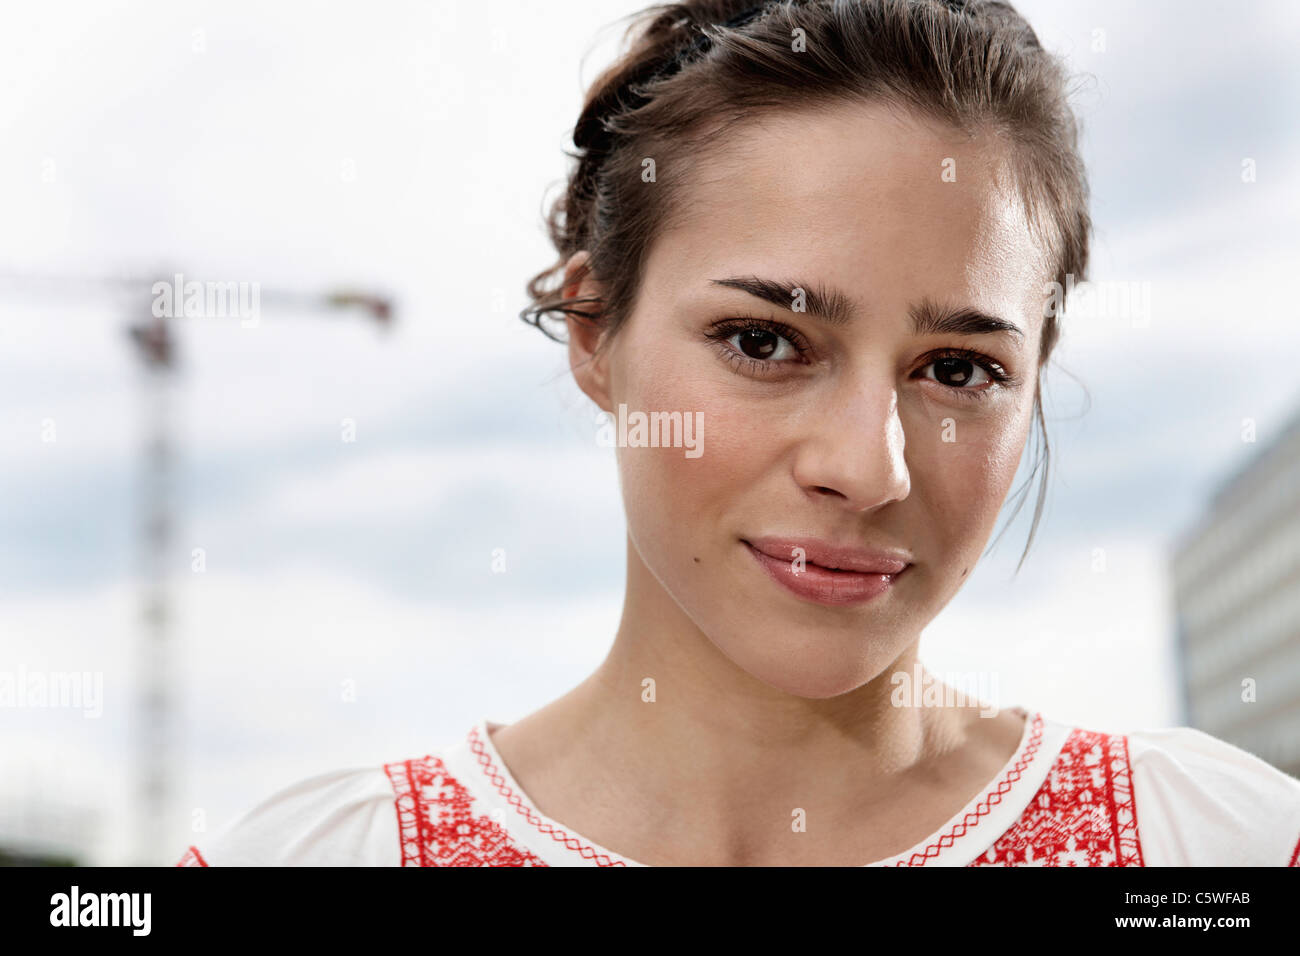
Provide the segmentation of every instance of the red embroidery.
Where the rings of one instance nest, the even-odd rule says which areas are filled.
[[[1077,866],[1143,866],[1131,780],[1126,736],[1076,729],[1072,731],[1048,775],[1021,817],[971,866],[1000,865]]]
[[[905,861],[900,861],[894,866],[924,866],[929,860],[938,856],[944,850],[951,848],[957,840],[966,835],[977,826],[983,816],[987,815],[1020,778],[1035,756],[1041,745],[1044,725],[1041,714],[1035,713],[1031,724],[1030,738],[1022,755],[1000,780],[992,787],[976,805],[973,811],[966,813],[961,820],[922,851],[913,854]]]
[[[191,845],[184,854],[176,865],[178,867],[208,867],[209,865],[203,858],[196,846]]]
[[[567,849],[577,852],[585,859],[594,859],[599,866],[626,866],[625,862],[611,858],[608,854],[599,851],[563,830],[546,822],[531,809],[520,796],[511,789],[488,753],[475,726],[469,733],[468,740],[486,777],[495,785],[499,793],[533,826],[540,832],[563,844]]]
[[[513,843],[504,828],[485,815],[474,816],[472,798],[467,789],[452,777],[438,757],[430,755],[423,758],[386,764],[384,768],[394,788],[400,836],[402,866],[547,866],[539,857]]]
[[[1291,867],[1300,867],[1300,841],[1298,841],[1288,866]]]

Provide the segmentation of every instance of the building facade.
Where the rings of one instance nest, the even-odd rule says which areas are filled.
[[[1182,722],[1239,746],[1291,774],[1300,778],[1300,418],[1298,414],[1280,438],[1262,450],[1215,494],[1206,515],[1174,547],[1170,557],[1183,707]]]

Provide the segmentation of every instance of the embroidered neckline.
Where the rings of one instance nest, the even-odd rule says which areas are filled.
[[[1014,823],[986,851],[967,865],[974,866],[1144,866],[1137,822],[1127,736],[1073,727],[1053,760],[1048,775]]]
[[[1014,711],[1025,714],[1024,730],[1016,749],[1003,767],[968,808],[915,846],[895,855],[867,863],[862,866],[922,866],[945,857],[1009,796],[1038,756],[1043,742],[1045,722],[1042,713],[1015,706]],[[540,813],[514,778],[492,742],[489,728],[503,726],[483,718],[467,734],[465,740],[474,756],[477,770],[483,779],[532,829],[565,849],[601,866],[646,866],[574,833]],[[991,834],[995,840],[1001,834]]]
[[[927,838],[925,847],[918,851],[908,851],[880,862],[885,865],[902,866],[922,866],[956,844],[956,841],[969,834],[1012,790],[1035,758],[1042,743],[1044,723],[1041,713],[1026,714],[1025,726],[1020,742],[1004,770],[988,785],[971,810],[962,812],[960,819],[940,831],[937,837]]]
[[[491,740],[488,721],[484,718],[468,733],[467,740],[483,777],[494,786],[496,790],[534,829],[587,860],[594,860],[598,866],[627,866],[628,862],[617,854],[594,845],[584,839],[570,834],[558,824],[541,815],[533,806],[509,772]]]

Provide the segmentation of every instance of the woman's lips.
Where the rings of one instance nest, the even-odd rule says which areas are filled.
[[[793,558],[779,558],[760,550],[748,541],[742,542],[758,564],[774,581],[799,598],[828,606],[840,606],[864,603],[887,592],[911,564],[903,564],[902,569],[889,573],[833,570],[804,559],[803,570],[796,571]],[[899,567],[897,561],[889,567]]]

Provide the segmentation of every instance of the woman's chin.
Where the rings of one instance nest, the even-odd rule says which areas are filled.
[[[869,667],[858,653],[837,661],[834,656],[823,651],[815,653],[804,650],[776,650],[769,654],[758,654],[751,644],[735,654],[725,647],[720,648],[731,661],[752,677],[786,694],[807,699],[827,699],[851,692],[869,681],[880,669]]]

